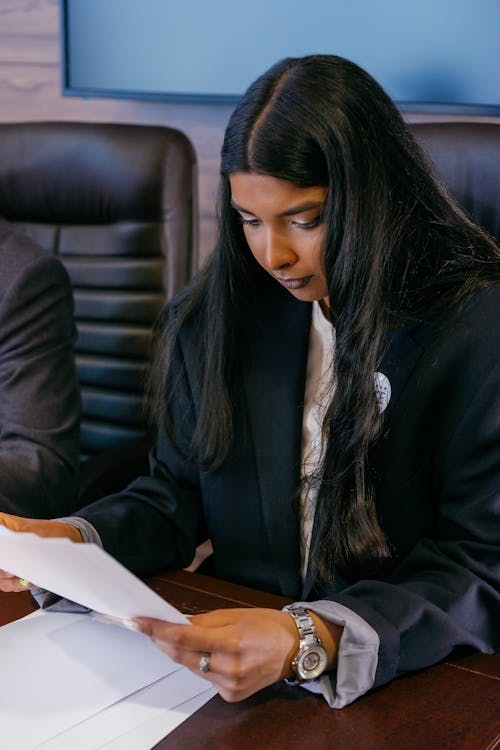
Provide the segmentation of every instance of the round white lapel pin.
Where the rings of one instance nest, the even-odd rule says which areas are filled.
[[[386,409],[391,397],[391,387],[390,382],[386,375],[380,372],[374,372],[374,385],[377,402],[381,413]]]

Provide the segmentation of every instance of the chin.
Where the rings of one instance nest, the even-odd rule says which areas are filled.
[[[288,290],[290,294],[300,301],[312,303],[312,302],[317,301],[319,302],[327,297],[327,293],[323,290],[319,291],[319,292],[306,287],[302,289],[292,290]]]

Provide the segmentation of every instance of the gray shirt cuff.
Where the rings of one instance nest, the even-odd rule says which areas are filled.
[[[324,619],[344,628],[339,645],[338,660],[336,670],[300,686],[314,693],[321,694],[332,708],[342,708],[372,688],[374,683],[378,660],[378,653],[380,641],[377,632],[361,617],[343,605],[327,600],[311,602],[297,602],[303,607],[319,615]]]
[[[85,519],[74,516],[57,518],[56,520],[73,525],[80,531],[84,543],[93,543],[103,549],[103,545],[101,539],[97,531],[93,525]]]
[[[34,588],[30,592],[40,608],[53,611],[62,612],[89,612],[89,609],[77,603],[72,602],[44,589]],[[93,543],[103,548],[101,539],[96,529],[86,520],[82,518],[73,516],[57,518],[56,520],[70,524],[76,527],[81,532],[83,543]]]

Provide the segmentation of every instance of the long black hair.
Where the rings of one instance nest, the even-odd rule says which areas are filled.
[[[195,309],[201,311],[200,359],[201,400],[192,446],[203,468],[210,470],[222,464],[231,440],[235,391],[239,379],[237,311],[263,281],[263,273],[249,251],[240,222],[230,203],[229,176],[236,172],[253,172],[287,180],[299,187],[326,186],[324,263],[336,340],[334,355],[332,399],[324,423],[324,447],[315,522],[315,545],[310,555],[318,577],[327,580],[333,567],[352,575],[374,572],[377,563],[391,555],[378,520],[369,472],[368,455],[380,433],[381,418],[374,394],[373,372],[377,372],[390,328],[424,318],[467,297],[475,288],[500,280],[499,252],[492,240],[461,211],[435,176],[392,101],[370,75],[349,61],[336,56],[316,55],[282,60],[252,84],[230,117],[222,148],[218,240],[207,265],[177,302],[164,330],[152,381],[153,409],[172,435],[170,409],[175,400],[175,380],[164,393],[178,330]]]

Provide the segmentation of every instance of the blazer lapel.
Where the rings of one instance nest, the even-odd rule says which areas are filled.
[[[262,510],[272,556],[282,595],[296,596],[301,589],[300,568],[300,544],[298,502],[298,491],[300,484],[301,432],[304,391],[311,311],[311,305],[297,301],[286,293],[259,309],[259,328],[252,327],[252,334],[244,353],[244,378],[259,487],[262,501]]]
[[[413,331],[420,328],[421,324],[407,328],[399,328],[390,335],[387,349],[381,363],[380,370],[388,379],[391,387],[391,396],[384,414],[385,430],[396,412],[396,407],[410,376],[422,354],[423,349],[417,338],[413,336]]]

